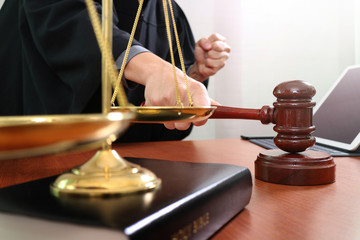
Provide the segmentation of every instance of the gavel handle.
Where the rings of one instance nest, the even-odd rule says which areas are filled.
[[[215,106],[217,107],[214,112],[210,117],[212,119],[244,119],[259,120],[264,124],[270,123],[275,123],[274,114],[274,109],[269,107],[270,106],[265,106],[260,109],[253,109],[239,108],[223,106]]]

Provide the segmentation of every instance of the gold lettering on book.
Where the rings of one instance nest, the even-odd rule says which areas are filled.
[[[210,223],[210,214],[211,213],[207,212],[205,214],[196,219],[191,223],[185,226],[171,236],[171,239],[174,240],[186,240],[190,238],[191,236],[195,234]]]
[[[210,215],[208,212],[204,214],[204,215],[193,221],[193,231],[194,235],[196,233],[204,227],[209,224],[210,220]]]

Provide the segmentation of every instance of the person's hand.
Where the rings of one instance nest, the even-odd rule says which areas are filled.
[[[193,78],[201,82],[205,80],[216,73],[225,66],[226,62],[229,57],[229,55],[231,48],[227,43],[225,38],[219,34],[215,33],[207,38],[203,38],[198,41],[195,46],[194,55],[196,60],[192,67],[190,68],[189,75]]]
[[[172,65],[153,54],[149,52],[145,52],[137,55],[130,60],[125,70],[125,78],[144,85],[145,87],[145,106],[176,106],[177,102],[173,70]],[[210,99],[207,91],[204,85],[188,76],[187,77],[189,89],[194,106],[210,106]],[[189,106],[188,93],[183,73],[180,69],[176,68],[176,73],[180,99],[184,106]],[[178,122],[176,123],[165,123],[164,125],[169,129],[174,129],[185,130],[189,128],[190,124],[189,122]],[[192,123],[198,126],[205,124],[206,120]]]
[[[162,66],[150,76],[148,78],[145,89],[145,106],[174,106],[177,104],[176,91],[173,72],[172,66],[169,62],[164,62]],[[193,79],[188,76],[187,78],[189,90],[194,106],[210,106],[210,100],[205,86],[201,83]],[[183,73],[181,70],[176,68],[177,82],[179,92],[179,96],[183,106],[189,106],[189,101],[187,89]],[[191,126],[189,122],[184,123],[178,122],[180,123],[166,123],[164,124],[166,128],[171,129],[185,130]],[[207,120],[199,122],[194,122],[194,125],[199,126],[205,124]]]

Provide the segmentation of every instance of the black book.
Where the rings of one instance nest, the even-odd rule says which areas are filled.
[[[152,239],[179,239],[207,239],[247,206],[250,200],[252,191],[252,180],[250,170],[244,167],[226,164],[180,162],[150,159],[126,158],[128,160],[152,171],[162,179],[162,186],[156,190],[143,193],[104,198],[55,198],[50,194],[49,185],[55,180],[56,176],[0,189],[0,231],[6,239],[11,239],[11,235],[20,236],[26,235],[26,231],[36,231],[40,224],[43,230],[43,234],[38,234],[47,239],[46,228],[51,230],[51,239],[80,238],[80,232],[86,234],[87,230],[96,230],[111,233],[101,235],[103,239],[109,239],[111,235],[115,239],[131,239],[135,240]]]

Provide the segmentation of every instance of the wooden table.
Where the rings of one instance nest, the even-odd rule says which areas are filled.
[[[336,165],[336,182],[332,184],[319,186],[287,186],[267,183],[254,179],[253,194],[250,203],[243,212],[238,215],[213,236],[212,240],[243,239],[314,239],[318,240],[325,239],[360,239],[360,158],[349,157],[335,158]],[[121,156],[151,158],[167,160],[199,162],[222,163],[234,164],[249,167],[254,177],[254,161],[261,148],[247,141],[238,139],[219,139],[215,140],[187,141],[137,143],[121,144],[114,144],[113,147]],[[0,161],[0,187],[2,187],[58,174],[86,161],[93,155],[94,151],[52,156],[4,161]]]

